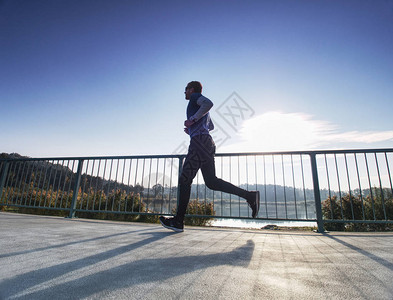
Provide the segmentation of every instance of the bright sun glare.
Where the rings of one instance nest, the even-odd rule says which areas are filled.
[[[393,139],[393,131],[383,131],[377,132],[369,131],[361,132],[357,131],[345,132],[339,132],[337,126],[329,122],[321,120],[316,120],[310,115],[302,113],[268,112],[264,114],[256,116],[243,122],[242,126],[238,133],[239,142],[231,145],[224,145],[220,150],[223,152],[234,152],[238,151],[242,152],[287,151],[291,151],[310,150],[333,145],[337,148],[344,142],[361,143],[379,142]]]

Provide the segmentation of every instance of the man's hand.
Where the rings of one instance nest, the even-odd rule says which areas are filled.
[[[187,120],[184,122],[184,126],[187,128],[188,128],[195,123],[195,121]]]
[[[189,129],[188,128],[184,128],[184,132],[189,135]]]

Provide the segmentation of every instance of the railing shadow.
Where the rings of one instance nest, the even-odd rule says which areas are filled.
[[[377,263],[387,268],[392,271],[393,271],[393,263],[392,263],[365,250],[355,246],[340,239],[332,235],[327,233],[323,233],[322,235],[331,239],[336,242],[340,243],[340,244],[345,246],[373,260]],[[387,237],[391,238],[391,236],[387,234],[386,238]]]
[[[180,256],[174,256],[166,258],[154,259],[143,259],[124,264],[123,265],[102,271],[98,270],[93,274],[66,282],[61,282],[54,286],[45,285],[41,290],[39,285],[59,277],[66,274],[97,263],[167,237],[171,234],[158,232],[160,233],[153,233],[152,236],[139,242],[114,249],[106,252],[81,259],[31,272],[3,281],[0,285],[0,291],[6,291],[6,287],[18,287],[18,290],[13,290],[1,296],[5,297],[33,299],[50,299],[55,295],[57,299],[85,298],[104,291],[108,292],[119,289],[141,284],[145,284],[169,279],[173,279],[179,276],[199,270],[222,265],[229,265],[243,267],[247,267],[251,260],[255,246],[254,242],[250,240],[244,245],[229,252],[202,255]],[[71,294],[77,290],[77,295]]]
[[[168,236],[168,233],[164,232],[151,233],[151,237],[142,240],[135,243],[126,245],[104,252],[82,258],[69,262],[59,264],[38,270],[31,271],[15,277],[5,280],[0,283],[0,291],[3,293],[0,298],[7,296],[5,293],[10,287],[21,287],[25,290],[66,274],[70,272],[77,271],[81,269],[104,261],[120,255],[159,240]],[[20,291],[16,291],[14,292],[20,293]]]
[[[147,229],[135,230],[124,232],[108,235],[87,239],[79,240],[71,242],[60,244],[43,247],[39,248],[21,251],[3,254],[0,254],[0,259],[3,258],[33,253],[43,251],[70,246],[78,244],[92,242],[120,236],[127,235],[132,233],[146,231],[150,231],[154,229],[155,228],[150,228],[152,229]]]

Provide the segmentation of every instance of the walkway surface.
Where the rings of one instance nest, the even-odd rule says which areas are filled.
[[[184,233],[173,233],[156,224],[147,224],[89,220],[4,213],[0,213],[0,299],[308,299],[393,299],[393,233],[335,233],[321,234],[310,232],[302,232],[186,227]]]

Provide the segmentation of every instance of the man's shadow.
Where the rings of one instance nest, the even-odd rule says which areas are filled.
[[[246,244],[231,251],[204,255],[174,256],[166,258],[137,260],[108,270],[100,271],[90,275],[43,289],[28,293],[23,293],[23,297],[31,299],[47,299],[56,294],[58,299],[69,299],[70,295],[70,291],[74,291],[77,298],[84,298],[105,291],[109,292],[119,289],[131,287],[135,285],[148,283],[165,280],[203,269],[224,265],[244,267],[248,267],[255,247],[254,241],[249,240]]]

